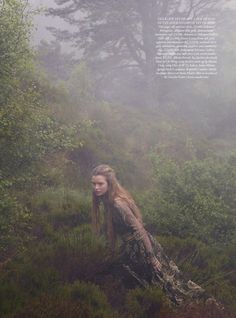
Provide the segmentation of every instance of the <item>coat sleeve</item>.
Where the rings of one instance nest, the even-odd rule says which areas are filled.
[[[135,239],[142,242],[145,249],[145,253],[149,261],[152,262],[156,260],[156,259],[149,236],[142,223],[136,218],[127,204],[119,201],[115,203],[114,207],[115,207],[116,218],[118,218],[120,223],[125,227],[126,227],[130,235]]]

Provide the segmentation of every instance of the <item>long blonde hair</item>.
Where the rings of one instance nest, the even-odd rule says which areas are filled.
[[[119,183],[116,177],[115,172],[110,166],[105,164],[101,164],[93,169],[92,176],[96,176],[99,175],[104,176],[108,184],[108,189],[106,195],[107,205],[104,205],[104,208],[108,210],[104,212],[106,212],[107,222],[107,235],[111,246],[114,246],[116,237],[114,230],[112,219],[111,209],[117,199],[128,206],[132,212],[135,217],[142,223],[142,217],[140,212],[132,197],[127,190],[124,189]],[[95,234],[100,234],[100,208],[101,198],[93,193],[92,216],[92,228]]]

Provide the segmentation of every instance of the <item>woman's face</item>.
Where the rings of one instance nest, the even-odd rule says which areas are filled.
[[[95,194],[95,195],[100,196],[106,193],[108,189],[108,183],[105,177],[101,175],[95,175],[97,176],[93,176],[91,181],[92,183],[93,190]]]

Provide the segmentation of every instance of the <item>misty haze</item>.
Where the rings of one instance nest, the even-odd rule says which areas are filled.
[[[236,311],[236,288],[235,281],[236,259],[236,94],[236,5],[234,1],[212,0],[175,1],[107,0],[102,1],[76,0],[13,0],[7,0],[0,3],[0,62],[1,144],[0,189],[1,195],[0,216],[0,317],[28,318],[63,317],[176,318],[234,318]]]

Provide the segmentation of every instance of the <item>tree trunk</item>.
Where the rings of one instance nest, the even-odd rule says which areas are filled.
[[[157,84],[156,71],[156,60],[155,62],[156,54],[156,40],[155,35],[157,31],[157,10],[158,10],[157,6],[156,1],[150,0],[147,1],[137,0],[138,9],[141,17],[142,25],[142,30],[143,44],[145,56],[145,67],[144,74],[146,81],[146,103],[149,109],[157,109],[158,105],[159,88]]]

